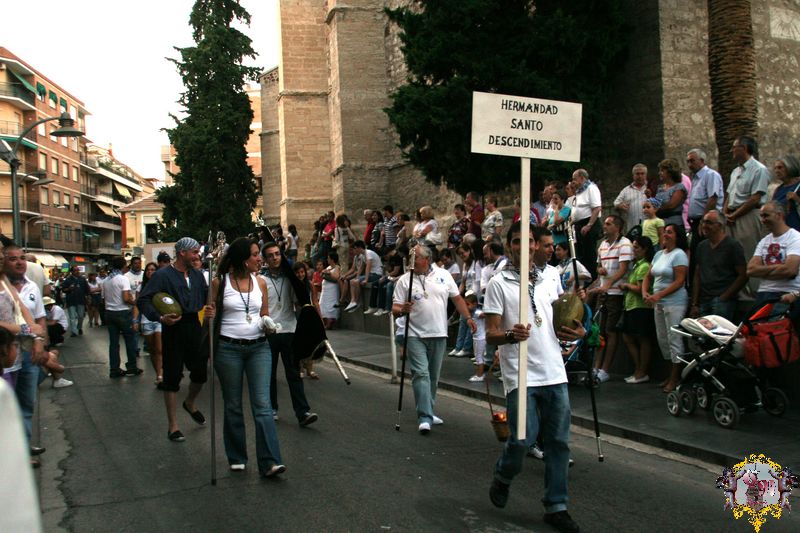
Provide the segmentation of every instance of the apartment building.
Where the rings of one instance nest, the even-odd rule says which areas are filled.
[[[87,137],[73,138],[55,137],[49,134],[59,126],[57,120],[38,125],[24,136],[17,151],[17,156],[21,163],[17,176],[21,235],[13,235],[11,177],[9,165],[0,161],[0,231],[28,249],[47,267],[63,268],[68,264],[84,264],[90,269],[92,264],[103,263],[121,252],[122,230],[120,218],[115,209],[133,200],[146,189],[140,177],[113,158],[112,151],[90,146]],[[85,118],[89,113],[83,102],[7,49],[0,46],[0,137],[13,145],[29,124],[46,117],[55,117],[67,112],[75,121],[75,127],[85,132]]]

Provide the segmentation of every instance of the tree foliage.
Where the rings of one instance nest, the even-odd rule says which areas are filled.
[[[602,135],[603,110],[614,70],[624,58],[626,47],[625,14],[623,0],[505,0],[418,0],[405,7],[385,11],[390,19],[399,26],[402,49],[409,72],[407,83],[393,93],[391,106],[386,111],[400,138],[400,146],[408,160],[423,172],[428,180],[438,184],[443,182],[459,192],[496,190],[519,180],[518,159],[470,153],[472,91],[481,91],[583,103],[582,153],[584,161],[591,161],[607,147]],[[575,165],[537,160],[533,163],[534,175],[568,171]]]
[[[247,163],[246,143],[251,133],[253,114],[245,87],[246,82],[257,79],[260,70],[242,64],[245,58],[256,56],[249,37],[231,25],[235,20],[249,25],[250,16],[237,0],[196,0],[188,20],[193,30],[194,47],[176,48],[182,59],[170,59],[177,67],[186,89],[178,100],[185,112],[185,118],[172,117],[176,125],[166,131],[176,151],[176,163],[181,170],[174,176],[174,185],[158,189],[157,198],[164,206],[161,236],[163,240],[174,240],[187,234],[202,239],[211,231],[223,230],[230,238],[252,232],[251,215],[256,202],[254,175]]]

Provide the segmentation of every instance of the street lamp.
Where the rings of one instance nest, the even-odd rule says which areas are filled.
[[[38,125],[53,120],[58,120],[59,124],[59,128],[50,133],[51,136],[60,137],[76,137],[83,136],[84,132],[74,127],[74,121],[68,113],[63,113],[57,117],[48,117],[35,121],[28,125],[18,137],[13,147],[11,147],[4,141],[0,140],[0,158],[10,165],[11,171],[12,207],[13,226],[14,238],[18,241],[21,235],[20,230],[20,211],[16,176],[21,163],[17,156],[17,150],[24,137]]]
[[[34,220],[38,221],[34,224],[44,222],[41,220],[36,220],[44,218],[41,214],[28,218],[25,222],[25,229],[24,246],[23,248],[26,253],[28,250],[28,245],[29,229],[28,224]]]

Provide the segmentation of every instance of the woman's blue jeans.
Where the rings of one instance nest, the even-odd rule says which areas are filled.
[[[220,340],[215,356],[214,365],[220,381],[224,404],[224,415],[223,434],[226,453],[230,464],[246,464],[248,460],[243,409],[243,376],[246,375],[252,414],[255,422],[257,463],[260,472],[267,472],[273,464],[282,464],[277,432],[273,416],[269,393],[272,356],[268,341],[247,345],[233,344]]]

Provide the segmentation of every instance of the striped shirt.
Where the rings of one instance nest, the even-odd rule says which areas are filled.
[[[601,244],[598,251],[598,264],[607,270],[606,276],[601,276],[601,283],[605,283],[607,279],[612,277],[620,270],[620,262],[629,262],[633,261],[632,244],[626,237],[621,237],[612,243],[604,239]],[[607,292],[608,295],[622,295],[622,291],[618,287],[624,277],[617,280]]]
[[[625,230],[626,232],[642,222],[644,218],[642,208],[644,203],[647,198],[646,195],[647,186],[645,182],[639,189],[633,184],[624,187],[614,201],[614,206],[617,207],[621,204],[627,204],[628,208],[624,217],[626,225]]]
[[[384,233],[384,245],[387,246],[392,247],[395,245],[397,238],[397,234],[399,226],[396,216],[391,217],[385,217],[383,229]]]

